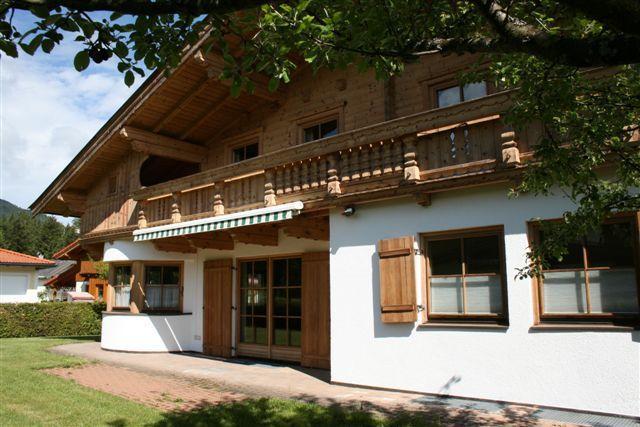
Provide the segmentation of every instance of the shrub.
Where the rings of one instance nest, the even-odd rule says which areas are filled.
[[[0,304],[0,338],[21,337],[68,336],[77,336],[100,335],[101,329],[101,312],[107,308],[105,304],[100,302],[92,303],[76,303],[45,302],[41,303]]]

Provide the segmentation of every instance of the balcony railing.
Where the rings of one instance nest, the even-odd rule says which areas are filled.
[[[246,161],[210,170],[136,191],[132,196],[138,203],[140,227],[216,215],[301,200],[305,202],[325,201],[382,188],[391,188],[410,183],[421,183],[458,177],[466,174],[492,172],[501,167],[512,167],[520,164],[519,152],[529,150],[528,142],[536,140],[536,130],[533,126],[518,140],[513,132],[505,128],[500,115],[510,106],[512,93],[505,92],[447,107],[428,111],[344,133],[328,138],[268,153]]]

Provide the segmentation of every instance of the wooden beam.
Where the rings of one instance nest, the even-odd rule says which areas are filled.
[[[278,227],[275,225],[267,225],[265,226],[242,227],[237,229],[230,230],[234,240],[240,243],[251,244],[266,246],[278,246]]]
[[[325,241],[329,241],[329,230],[328,217],[303,218],[303,217],[283,222],[283,233],[291,237]]]
[[[171,238],[153,240],[152,242],[156,250],[168,252],[193,253],[197,253],[197,249],[191,245],[189,241],[183,237],[173,237]]]
[[[217,231],[210,233],[202,233],[186,236],[186,238],[193,247],[198,248],[207,249],[230,250],[234,250],[234,241],[232,237],[229,233],[222,231]]]
[[[181,139],[188,139],[191,134],[198,129],[201,125],[205,123],[225,106],[227,102],[231,97],[230,93],[225,96],[219,101],[208,111],[203,114],[192,124],[178,137]]]
[[[185,93],[185,94],[171,110],[171,111],[159,120],[153,128],[153,132],[157,132],[163,128],[163,126],[170,122],[174,118],[190,103],[201,93],[211,80],[208,74],[205,74],[192,89]]]
[[[148,154],[196,163],[200,163],[205,160],[208,152],[207,148],[180,140],[139,129],[127,126],[121,128],[119,135],[130,142],[133,150]]]
[[[78,213],[82,213],[85,211],[86,203],[87,198],[86,193],[82,192],[70,191],[61,191],[56,198],[67,206],[71,212]]]

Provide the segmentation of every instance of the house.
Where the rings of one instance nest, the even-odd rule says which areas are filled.
[[[42,270],[39,277],[41,284],[47,288],[50,300],[67,301],[69,292],[88,293],[93,297],[91,300],[99,301],[104,299],[105,293],[107,290],[107,281],[100,278],[93,261],[81,259],[87,254],[81,248],[77,239],[61,249],[53,255],[56,264],[53,268]]]
[[[54,266],[55,262],[6,249],[0,248],[0,303],[35,303],[40,302],[39,293],[45,288],[38,286],[37,273],[38,269],[46,268]]]
[[[517,134],[500,121],[513,96],[484,82],[462,85],[455,77],[475,59],[468,56],[427,56],[387,83],[353,69],[313,72],[302,67],[289,86],[269,93],[266,76],[252,75],[256,91],[231,97],[228,82],[218,79],[223,61],[216,52],[204,53],[198,43],[185,52],[180,66],[169,76],[157,71],[122,106],[30,207],[35,211],[82,217],[82,234],[76,249],[110,264],[107,310],[103,315],[102,348],[133,352],[192,351],[220,357],[245,357],[286,361],[330,370],[332,382],[636,416],[640,415],[638,211],[622,214],[604,225],[601,233],[571,247],[571,256],[553,265],[542,280],[516,280],[516,269],[525,265],[529,240],[540,238],[534,218],[554,220],[573,205],[563,196],[508,198],[510,183],[521,175],[541,131],[536,124]]]

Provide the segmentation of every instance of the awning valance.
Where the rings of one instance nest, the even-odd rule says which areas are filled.
[[[256,209],[230,214],[183,222],[141,229],[133,231],[134,241],[144,241],[171,237],[202,233],[239,227],[280,221],[290,219],[299,214],[304,206],[302,202],[298,201],[290,203],[269,207]]]

